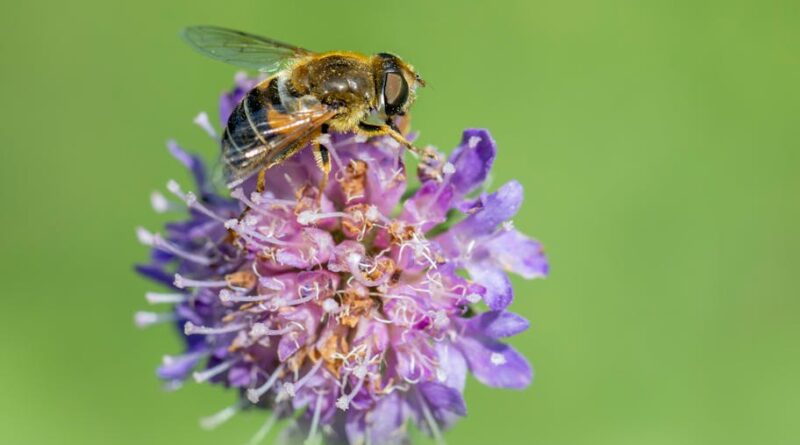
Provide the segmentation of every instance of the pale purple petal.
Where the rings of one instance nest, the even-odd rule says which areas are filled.
[[[450,180],[460,196],[465,195],[472,191],[485,181],[492,166],[496,151],[496,144],[487,130],[483,129],[469,129],[464,131],[461,144],[451,154],[449,161],[455,167],[455,171]]]
[[[523,235],[516,230],[509,230],[497,236],[485,243],[485,247],[488,251],[494,263],[499,265],[506,270],[520,275],[524,278],[529,279],[544,277],[548,275],[548,262],[540,243]]]
[[[520,183],[512,180],[504,185],[497,191],[487,196],[483,199],[483,205],[481,209],[454,226],[452,230],[463,237],[473,237],[491,234],[500,224],[508,220],[514,216],[520,208],[523,197],[523,189]]]
[[[533,376],[532,370],[526,359],[510,346],[488,338],[478,338],[465,336],[460,341],[459,346],[467,361],[471,372],[480,382],[488,386],[515,389],[521,389],[526,387],[532,382]]]
[[[436,413],[443,411],[450,412],[460,416],[465,416],[467,413],[465,404],[462,395],[457,389],[449,387],[443,384],[429,381],[420,384],[419,389],[426,399],[431,409]]]
[[[505,272],[499,269],[486,264],[475,263],[468,266],[467,269],[474,280],[484,286],[486,290],[483,298],[487,305],[493,310],[501,310],[506,308],[513,300],[513,289],[510,280]]]
[[[514,313],[503,311],[487,311],[470,319],[465,323],[468,329],[479,334],[494,338],[509,337],[518,334],[527,330],[530,324],[526,319]]]
[[[453,186],[448,184],[443,186],[433,181],[428,181],[422,185],[412,197],[405,202],[403,212],[400,218],[412,224],[422,223],[423,231],[429,230],[437,224],[444,222],[451,205],[455,193]]]
[[[449,342],[441,342],[436,345],[437,353],[439,360],[439,367],[437,371],[437,380],[447,386],[463,392],[465,386],[468,369],[466,361],[458,348]]]

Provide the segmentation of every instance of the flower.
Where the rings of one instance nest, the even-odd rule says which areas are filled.
[[[180,202],[154,193],[152,202],[157,211],[188,209],[188,218],[167,225],[162,235],[139,229],[138,239],[153,249],[150,263],[136,267],[141,274],[170,288],[167,293],[147,293],[148,302],[175,305],[169,313],[138,312],[135,320],[142,326],[160,322],[175,322],[184,336],[185,350],[179,355],[166,357],[156,374],[174,388],[189,378],[236,389],[237,403],[202,421],[211,428],[246,408],[267,408],[272,413],[253,441],[260,441],[277,419],[295,418],[282,435],[287,442],[323,440],[327,443],[405,443],[408,420],[436,439],[467,411],[463,396],[467,372],[487,386],[519,389],[531,384],[532,370],[525,358],[501,340],[528,329],[528,320],[507,310],[513,293],[507,273],[513,272],[530,279],[547,275],[547,263],[540,244],[517,231],[510,222],[524,199],[521,185],[513,180],[490,194],[484,188],[497,149],[487,130],[468,129],[449,159],[428,147],[418,166],[419,188],[408,191],[404,149],[390,138],[340,134],[326,135],[333,163],[331,179],[320,197],[321,173],[308,149],[268,171],[266,192],[257,193],[250,182],[224,196],[214,192],[202,162],[173,143],[168,149],[194,176],[196,192],[186,191],[171,180],[167,188]],[[253,80],[239,78],[237,90],[223,96],[220,109],[223,119]]]

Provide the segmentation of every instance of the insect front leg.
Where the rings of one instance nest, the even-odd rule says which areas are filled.
[[[424,151],[414,145],[395,129],[388,125],[377,125],[361,122],[358,126],[358,132],[368,137],[381,136],[387,135],[391,137],[418,157],[424,155]]]

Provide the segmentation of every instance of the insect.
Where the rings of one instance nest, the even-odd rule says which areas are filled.
[[[338,132],[354,132],[367,136],[388,135],[407,148],[418,151],[399,131],[394,122],[395,117],[404,115],[414,101],[417,87],[426,85],[412,67],[397,56],[385,53],[368,56],[354,52],[336,51],[317,53],[267,38],[238,31],[211,26],[187,27],[183,32],[184,39],[198,51],[214,59],[262,72],[271,75],[247,93],[231,114],[222,137],[221,156],[228,186],[232,188],[258,173],[257,190],[264,191],[266,171],[311,144],[316,162],[323,172],[323,190],[331,169],[328,149],[320,141],[320,136],[331,130]]]

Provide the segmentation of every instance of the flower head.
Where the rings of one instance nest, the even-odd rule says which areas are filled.
[[[201,161],[172,143],[169,151],[195,175],[194,193],[171,181],[167,188],[182,204],[158,194],[152,199],[156,210],[187,208],[189,218],[167,225],[163,235],[139,229],[139,240],[152,247],[151,263],[137,267],[142,274],[170,288],[168,292],[147,294],[149,302],[174,304],[171,313],[137,313],[137,323],[144,325],[162,321],[176,322],[186,342],[181,355],[166,357],[157,374],[173,387],[187,379],[224,385],[238,390],[237,403],[204,420],[205,426],[214,426],[244,408],[267,408],[273,412],[255,439],[261,438],[276,419],[296,417],[295,423],[282,434],[290,441],[322,438],[329,443],[405,443],[408,420],[436,438],[466,412],[463,394],[468,371],[480,382],[493,387],[523,389],[533,378],[527,360],[502,340],[528,328],[527,320],[506,310],[513,298],[508,271],[530,279],[547,275],[547,263],[539,243],[516,231],[511,222],[523,199],[522,186],[513,180],[490,193],[483,189],[496,152],[495,144],[487,130],[470,129],[448,159],[430,147],[418,164],[419,188],[408,191],[404,149],[389,138],[339,134],[326,136],[334,167],[326,190],[317,189],[322,175],[308,149],[268,171],[266,192],[257,193],[249,182],[224,197],[213,192]],[[247,79],[240,79],[237,90],[221,99],[222,118],[246,87]]]

